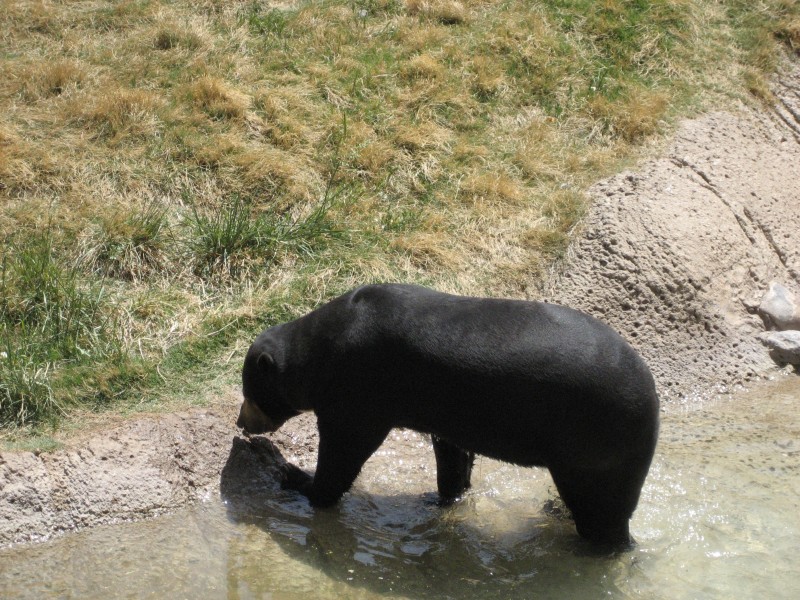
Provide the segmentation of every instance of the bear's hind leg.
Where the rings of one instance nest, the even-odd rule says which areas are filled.
[[[474,453],[464,450],[437,436],[432,435],[432,440],[437,466],[437,484],[441,505],[447,505],[455,501],[471,484],[470,480],[474,459]]]
[[[629,532],[629,521],[637,505],[644,477],[630,471],[597,472],[586,470],[565,470],[551,469],[552,476],[562,499],[572,513],[579,535],[590,542],[615,549],[624,549],[630,547],[634,542]]]

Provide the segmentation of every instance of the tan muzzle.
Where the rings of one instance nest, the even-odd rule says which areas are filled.
[[[242,404],[236,425],[241,428],[247,433],[254,434],[259,434],[267,432],[272,432],[279,429],[274,423],[259,407],[245,398]]]

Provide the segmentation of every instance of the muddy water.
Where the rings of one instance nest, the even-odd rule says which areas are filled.
[[[43,598],[183,597],[188,598],[534,598],[800,598],[800,376],[691,408],[672,408],[663,419],[660,446],[631,527],[640,545],[632,552],[610,557],[591,556],[564,515],[546,471],[519,469],[483,459],[476,466],[473,491],[458,505],[442,511],[432,503],[435,474],[429,443],[412,433],[398,431],[370,461],[355,488],[335,510],[315,512],[293,494],[276,489],[271,472],[262,468],[247,448],[234,449],[223,476],[224,499],[215,494],[197,507],[152,521],[97,528],[44,544],[0,551],[0,597]]]

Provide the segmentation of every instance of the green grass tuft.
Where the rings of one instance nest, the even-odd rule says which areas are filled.
[[[74,398],[72,386],[57,387],[55,381],[65,369],[78,365],[89,364],[101,370],[104,362],[125,363],[125,353],[118,336],[115,311],[107,299],[105,289],[98,284],[84,281],[80,270],[64,261],[52,233],[47,231],[7,241],[0,268],[0,382],[0,423],[20,426],[55,419]]]

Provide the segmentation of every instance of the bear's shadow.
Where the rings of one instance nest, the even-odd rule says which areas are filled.
[[[494,592],[507,598],[509,590],[518,590],[523,598],[538,588],[537,577],[546,588],[556,583],[559,593],[569,594],[572,588],[580,595],[582,583],[570,574],[577,562],[582,569],[598,570],[601,578],[616,561],[591,556],[592,550],[576,536],[572,522],[546,514],[526,515],[515,532],[503,535],[505,542],[498,542],[494,531],[475,523],[469,507],[470,497],[447,509],[436,506],[436,494],[415,495],[407,494],[383,495],[359,491],[357,484],[334,509],[315,510],[297,492],[281,490],[278,481],[279,469],[286,461],[278,448],[266,437],[235,438],[221,475],[220,490],[230,520],[259,527],[290,557],[303,562],[333,579],[381,594],[401,594],[413,597],[463,597]]]

